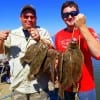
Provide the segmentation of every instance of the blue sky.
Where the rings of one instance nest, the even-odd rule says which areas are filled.
[[[65,0],[10,0],[12,1],[8,0],[1,0],[0,3],[0,9],[1,13],[0,20],[0,30],[9,29],[14,29],[20,26],[20,22],[19,17],[20,11],[23,6],[23,5],[27,4],[31,4],[32,5],[36,8],[37,14],[37,19],[38,17],[37,21],[38,25],[40,25],[42,27],[46,28],[51,34],[55,34],[59,29],[60,31],[60,29],[65,27],[65,25],[61,18],[60,12],[61,6],[64,1],[67,1]],[[100,33],[100,10],[99,12],[100,6],[100,0],[73,0],[76,1],[78,3],[80,10],[80,12],[85,14],[86,16],[87,26],[94,28],[94,30],[98,33]]]

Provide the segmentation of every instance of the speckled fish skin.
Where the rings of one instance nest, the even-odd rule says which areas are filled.
[[[47,72],[46,71],[50,73],[50,77],[52,82],[54,82],[55,78],[55,74],[54,76],[55,72],[54,73],[55,69],[54,71],[55,66],[55,62],[58,57],[59,53],[57,50],[53,49],[48,49],[47,55],[45,61],[43,65],[43,72]]]
[[[40,43],[40,42],[35,43],[37,44],[31,44],[27,49],[25,53],[24,58],[23,56],[20,60],[22,64],[26,63],[29,64],[33,61],[31,60],[34,59],[39,52],[39,48],[38,50]]]
[[[47,49],[48,49],[47,45],[46,45],[42,42],[38,42],[38,43],[34,45],[34,44],[29,47],[26,52],[24,57],[22,58],[21,59],[21,63],[23,64],[24,63],[29,64],[30,68],[30,71],[28,76],[28,80],[30,81],[36,78],[39,72],[44,59],[46,57]]]
[[[57,69],[58,77],[59,82],[61,83],[62,79],[62,74],[63,70],[62,72],[63,68],[62,66],[63,62],[63,53],[59,52],[58,61]]]
[[[59,94],[62,99],[63,100],[64,98],[64,90],[68,88],[74,86],[72,87],[77,88],[76,84],[79,80],[81,77],[81,73],[82,65],[84,61],[84,58],[82,53],[81,50],[80,50],[78,45],[76,41],[71,41],[68,46],[68,47],[64,53],[63,55],[62,70],[60,67],[59,70],[60,68],[62,72],[58,73],[59,75],[60,73],[59,77],[60,75],[60,80],[61,88],[59,88]]]

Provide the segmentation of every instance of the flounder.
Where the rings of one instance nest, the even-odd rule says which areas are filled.
[[[82,69],[82,65],[84,61],[83,53],[81,51],[77,42],[77,41],[72,40],[69,44],[65,52],[60,55],[59,57],[58,70],[58,80],[60,84],[59,93],[60,98],[61,96],[61,100],[64,100],[64,90],[70,88],[72,88],[72,91],[76,92],[77,88],[77,84],[81,77]]]
[[[45,43],[40,41],[41,42],[38,42],[35,44],[30,45],[27,50],[24,56],[24,58],[23,56],[20,60],[22,65],[25,66],[27,64],[29,64],[30,68],[30,71],[28,76],[28,80],[30,81],[36,78],[40,70],[42,64],[46,56],[48,48],[46,44]]]

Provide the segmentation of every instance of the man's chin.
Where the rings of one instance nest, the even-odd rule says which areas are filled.
[[[66,25],[70,26],[72,26],[76,25],[72,22],[73,23],[69,23]]]
[[[74,27],[74,24],[68,24],[68,27]]]

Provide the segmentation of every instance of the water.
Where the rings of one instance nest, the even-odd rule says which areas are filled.
[[[96,88],[97,96],[97,100],[100,100],[100,60],[97,60],[93,59],[94,71],[96,84]]]

